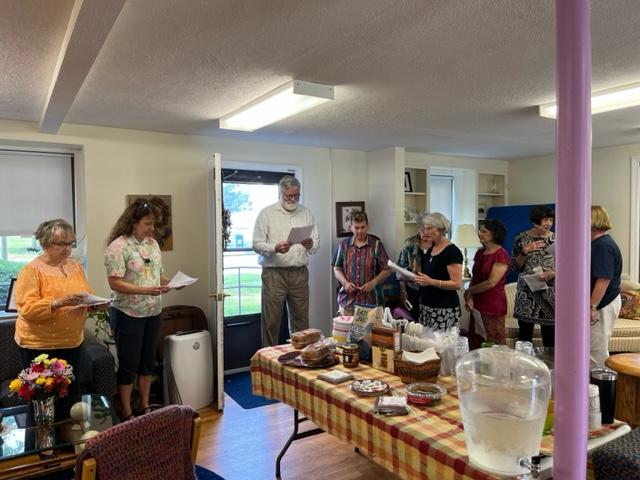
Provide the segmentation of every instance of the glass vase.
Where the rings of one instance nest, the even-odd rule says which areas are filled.
[[[33,409],[34,421],[36,425],[50,425],[54,423],[55,408],[54,405],[54,398],[55,397],[51,396],[43,399],[33,399],[32,402]]]

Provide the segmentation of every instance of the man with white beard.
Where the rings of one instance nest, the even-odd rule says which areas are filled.
[[[311,211],[298,203],[300,196],[300,183],[294,176],[286,175],[279,182],[279,201],[262,209],[256,220],[253,235],[253,250],[259,254],[259,262],[262,267],[262,340],[264,346],[277,345],[284,304],[287,304],[289,320],[289,332],[293,333],[308,328],[309,316],[308,255],[317,252],[319,245],[318,231]],[[292,228],[313,225],[311,235],[299,244],[292,244],[287,239]]]

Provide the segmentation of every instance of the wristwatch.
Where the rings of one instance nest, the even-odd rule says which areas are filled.
[[[597,304],[591,304],[590,306],[591,310],[597,310]]]

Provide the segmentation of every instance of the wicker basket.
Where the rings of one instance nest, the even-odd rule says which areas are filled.
[[[402,353],[396,355],[394,360],[395,366],[395,373],[400,376],[402,382],[406,384],[421,382],[436,382],[440,370],[441,358],[436,359],[420,364],[402,360]]]

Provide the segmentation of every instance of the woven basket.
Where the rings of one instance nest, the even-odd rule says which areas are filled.
[[[420,364],[402,360],[402,354],[397,354],[394,359],[395,369],[395,373],[400,376],[402,382],[406,384],[421,382],[436,382],[440,369],[441,362],[440,358]]]

